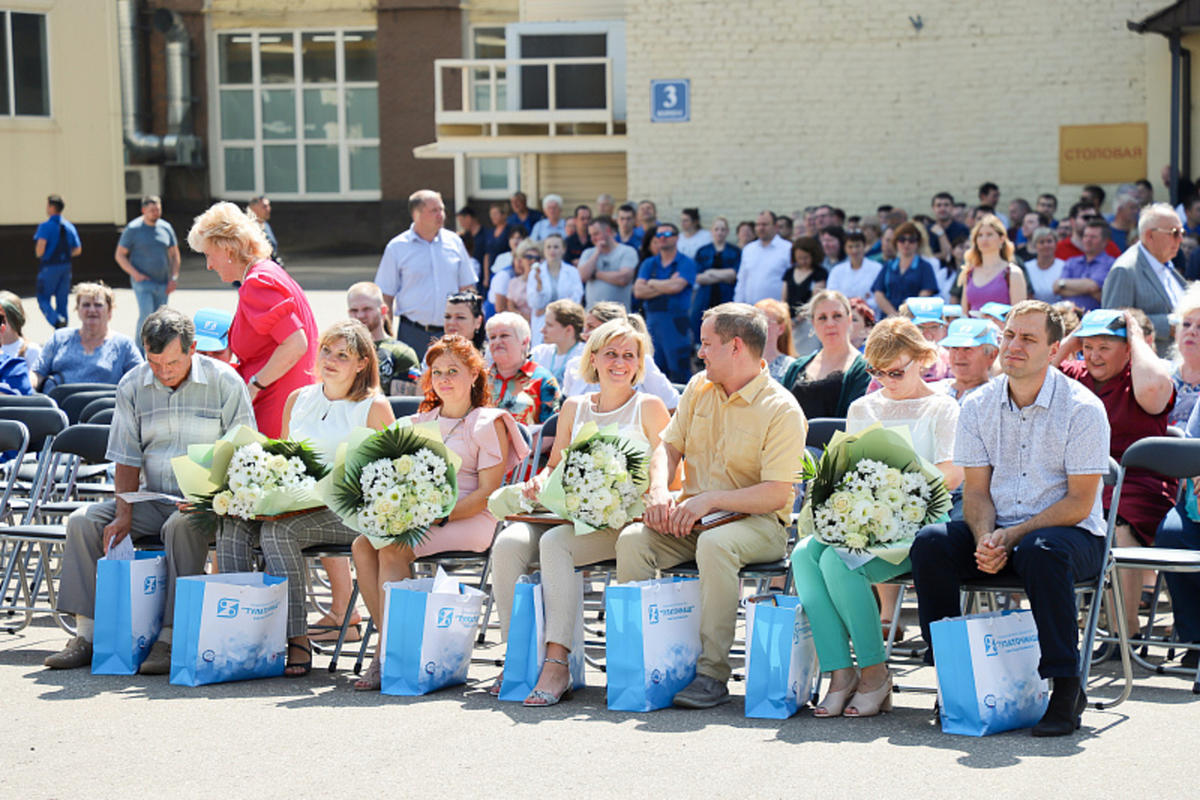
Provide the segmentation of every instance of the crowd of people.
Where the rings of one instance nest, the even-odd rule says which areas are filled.
[[[548,194],[536,211],[522,193],[489,208],[485,224],[470,207],[456,214],[461,234],[447,228],[442,196],[424,189],[410,197],[411,226],[387,244],[374,281],[348,287],[347,319],[319,332],[304,291],[277,261],[261,219],[229,203],[218,203],[195,220],[186,241],[238,295],[234,313],[202,312],[194,322],[147,293],[137,343],[107,329],[114,296],[102,283],[75,287],[78,329],[63,325],[41,349],[20,337],[25,315],[18,297],[0,292],[0,378],[17,394],[59,383],[101,381],[118,385],[110,448],[117,491],[178,492],[168,459],[246,423],[270,437],[307,437],[326,461],[353,426],[382,429],[395,421],[385,395],[419,395],[418,421],[434,422],[461,459],[458,503],[420,547],[373,547],[326,508],[275,522],[224,524],[211,540],[182,525],[174,507],[112,499],[71,514],[57,606],[77,619],[78,635],[46,664],[60,669],[90,664],[96,559],[124,536],[165,543],[170,579],[199,572],[212,545],[221,570],[251,570],[257,548],[271,573],[289,577],[288,676],[310,671],[312,639],[328,638],[352,610],[349,561],[325,559],[333,598],[330,614],[312,625],[306,620],[304,546],[353,543],[353,562],[369,613],[379,618],[383,583],[409,576],[414,558],[449,550],[492,551],[501,634],[505,636],[516,579],[539,564],[546,597],[547,660],[527,706],[552,705],[570,689],[567,663],[577,596],[569,589],[575,567],[615,558],[618,581],[641,580],[689,559],[700,565],[702,648],[695,681],[674,699],[679,706],[704,709],[726,701],[742,565],[784,558],[809,419],[842,418],[851,433],[877,423],[908,428],[915,452],[937,467],[955,502],[946,520],[922,530],[899,565],[876,559],[853,569],[816,538],[801,541],[790,556],[797,591],[812,624],[821,666],[833,676],[816,716],[871,716],[890,708],[892,687],[882,641],[899,622],[894,593],[882,582],[912,571],[925,641],[932,621],[959,613],[959,585],[975,576],[1011,571],[1023,580],[1039,630],[1042,676],[1055,680],[1049,708],[1034,734],[1059,736],[1075,730],[1083,704],[1072,585],[1099,572],[1107,514],[1117,514],[1116,544],[1200,547],[1200,524],[1189,516],[1173,482],[1131,472],[1116,510],[1100,480],[1130,444],[1176,425],[1200,435],[1200,287],[1186,282],[1200,273],[1200,202],[1153,204],[1149,185],[1121,186],[1107,220],[1100,187],[1089,187],[1060,221],[1054,195],[1014,200],[999,214],[997,186],[985,182],[972,208],[939,191],[926,215],[886,205],[861,218],[824,204],[785,215],[766,210],[736,225],[718,216],[706,231],[697,208],[684,209],[677,224],[659,219],[653,201],[618,205],[608,194],[564,217],[562,197]],[[521,486],[531,500],[584,423],[611,424],[647,449],[650,475],[644,518],[624,528],[577,536],[569,526],[506,525],[495,539],[487,499],[528,451],[521,429],[554,419],[558,430],[542,467]],[[1200,580],[1179,574],[1168,578],[1182,640],[1200,643]],[[168,626],[141,668],[145,674],[168,671],[172,635]],[[1125,573],[1129,628],[1136,632],[1143,575]],[[694,523],[715,510],[746,516],[696,534]],[[378,660],[355,687],[379,688]],[[161,226],[151,202],[143,204],[144,228]],[[66,322],[64,306],[45,303],[46,318]],[[130,251],[159,232],[121,237]],[[167,249],[166,287],[179,272]],[[7,363],[25,362],[25,385]]]

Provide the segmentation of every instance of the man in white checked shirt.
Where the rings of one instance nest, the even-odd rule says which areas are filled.
[[[116,494],[144,490],[176,495],[180,492],[169,460],[185,453],[190,444],[210,444],[238,425],[256,426],[246,384],[228,364],[195,353],[194,322],[177,310],[165,306],[148,316],[141,331],[147,361],[124,376],[117,387],[116,404],[106,457],[115,463],[114,485]],[[45,666],[57,669],[77,668],[91,664],[97,561],[113,546],[129,535],[135,544],[164,544],[167,562],[168,580],[163,631],[140,669],[143,674],[164,674],[169,671],[171,631],[176,577],[201,573],[213,538],[195,531],[172,503],[156,501],[132,504],[116,498],[77,509],[69,518],[56,610],[76,615],[77,633],[62,651],[45,659]]]

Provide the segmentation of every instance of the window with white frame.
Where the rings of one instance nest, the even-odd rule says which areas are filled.
[[[467,160],[468,192],[471,197],[482,199],[499,200],[506,199],[519,188],[519,160],[515,158],[471,158]],[[472,57],[478,59],[503,59],[506,54],[505,28],[498,26],[473,26],[470,30]],[[492,110],[491,70],[485,68],[471,70],[473,110]],[[497,110],[508,108],[506,68],[497,67],[495,93]]]
[[[379,109],[375,30],[290,31],[262,30],[217,33],[214,176],[215,192],[223,196],[247,198],[260,193],[295,199],[377,199],[380,195],[379,152]]]
[[[0,116],[21,116],[50,117],[49,65],[46,14],[0,10]]]

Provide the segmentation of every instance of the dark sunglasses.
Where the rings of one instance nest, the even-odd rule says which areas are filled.
[[[522,259],[535,260],[541,257],[539,253],[530,253],[528,252],[522,255]]]
[[[920,238],[917,236],[906,235],[906,236],[897,237],[896,241],[900,243],[916,243],[920,241]]]
[[[655,238],[661,239],[670,238],[676,236],[677,234],[673,232],[669,231],[660,231],[655,234]]]
[[[898,380],[904,377],[909,366],[913,363],[911,361],[902,368],[897,370],[884,370],[872,366],[865,369],[869,375],[876,378],[880,378],[885,376],[894,380]]]
[[[1176,238],[1182,237],[1184,230],[1180,227],[1174,227],[1172,228],[1155,228],[1154,230],[1157,232],[1163,233]]]

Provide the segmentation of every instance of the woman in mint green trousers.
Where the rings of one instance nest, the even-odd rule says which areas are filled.
[[[870,585],[907,573],[911,567],[908,558],[896,565],[877,557],[851,570],[836,550],[810,537],[800,541],[791,556],[796,591],[811,625],[821,669],[831,674],[829,691],[814,711],[817,717],[850,716],[872,716],[891,707],[892,682],[886,664],[879,608]],[[888,427],[908,426],[916,452],[939,467],[950,491],[962,481],[962,470],[951,462],[959,405],[947,394],[936,392],[921,379],[921,372],[938,358],[938,350],[908,318],[894,317],[877,325],[867,340],[864,354],[882,388],[855,401],[847,412],[847,432],[854,433],[878,422]]]

